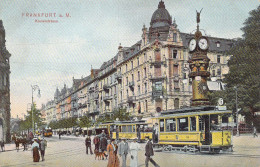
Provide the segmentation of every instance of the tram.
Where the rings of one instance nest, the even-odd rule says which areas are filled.
[[[159,116],[155,118],[159,126],[158,128],[159,130],[158,140],[156,144],[159,148],[161,146],[165,150],[171,151],[176,147],[182,147],[186,150],[198,151],[208,153],[218,153],[222,150],[232,149],[232,141],[231,130],[222,130],[222,127],[215,124],[220,124],[224,120],[228,120],[232,112],[228,110],[216,110],[215,107],[192,107],[194,108],[175,110],[164,112]]]
[[[152,124],[149,124],[144,121],[116,121],[114,122],[101,124],[103,125],[99,126],[107,130],[104,131],[107,132],[112,139],[118,139],[127,138],[125,139],[131,140],[137,138],[138,138],[138,141],[141,142],[145,140],[145,136],[146,137],[150,136],[148,137],[152,138]]]
[[[46,129],[43,133],[44,136],[47,137],[51,137],[53,133],[52,130],[53,129]]]

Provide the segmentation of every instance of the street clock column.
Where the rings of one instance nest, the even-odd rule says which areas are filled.
[[[209,41],[207,37],[203,36],[199,29],[200,15],[201,14],[197,12],[197,30],[195,33],[193,38],[191,38],[188,44],[189,50],[190,55],[191,53],[191,57],[188,62],[191,70],[189,77],[192,78],[192,91],[193,95],[192,100],[192,106],[210,105],[209,104],[209,100],[207,96],[208,89],[207,84],[207,79],[210,75],[211,74],[207,71],[210,59],[207,57],[207,53],[209,46]]]

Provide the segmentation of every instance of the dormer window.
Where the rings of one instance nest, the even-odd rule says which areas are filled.
[[[221,47],[220,46],[220,42],[219,41],[217,42],[216,43],[217,48]]]
[[[173,42],[177,42],[177,34],[175,32],[173,35]]]

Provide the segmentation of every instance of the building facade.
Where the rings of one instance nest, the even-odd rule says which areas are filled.
[[[10,64],[9,60],[11,55],[10,54],[7,50],[6,47],[5,42],[5,31],[2,20],[0,20],[0,140],[5,140],[6,142],[10,142],[11,138],[10,131]]]
[[[164,2],[160,0],[157,10],[153,13],[149,28],[143,25],[140,40],[130,47],[124,47],[119,45],[117,54],[108,61],[103,63],[99,69],[91,69],[91,75],[81,79],[73,80],[73,85],[69,92],[62,98],[62,92],[58,96],[55,92],[56,104],[57,118],[65,118],[57,116],[72,110],[76,110],[77,116],[88,115],[94,120],[99,116],[111,115],[116,108],[125,108],[133,117],[138,116],[147,117],[154,116],[158,113],[163,112],[169,109],[176,109],[191,106],[192,90],[191,79],[188,77],[190,72],[189,63],[190,55],[188,49],[188,42],[193,36],[192,34],[184,33],[179,30],[175,20],[173,20],[166,8]],[[208,70],[211,74],[211,81],[221,81],[229,70],[227,63],[231,56],[226,53],[231,48],[234,41],[222,38],[208,37],[210,45],[207,56],[210,60]],[[68,107],[67,110],[62,108],[66,101],[61,100],[71,96],[77,98],[75,107]],[[66,103],[72,103],[68,99]],[[70,113],[69,117],[74,116]]]

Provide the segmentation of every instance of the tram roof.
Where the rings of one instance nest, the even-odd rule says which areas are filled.
[[[162,112],[161,111],[161,115],[166,115],[178,113],[184,113],[191,112],[206,111],[214,110],[217,108],[214,106],[201,106],[197,107],[192,107],[177,109],[170,109],[166,111]]]
[[[202,115],[206,115],[221,114],[230,114],[233,112],[230,110],[210,110],[206,111],[198,111],[188,112],[184,112],[180,113],[180,112],[168,114],[160,114],[162,115],[155,117],[158,118],[162,118],[173,117],[188,116]]]
[[[103,124],[147,124],[145,120],[141,120],[139,121],[117,121],[106,123]]]

